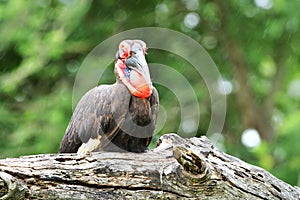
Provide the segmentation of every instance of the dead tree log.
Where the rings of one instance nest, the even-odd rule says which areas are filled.
[[[52,154],[28,156],[17,158],[9,158],[0,160],[0,199],[128,199],[252,199],[300,199],[300,189],[283,182],[261,168],[249,164],[215,149],[207,137],[184,139],[174,134],[166,134],[160,138],[158,148],[145,153],[121,153],[105,152],[93,153],[89,155],[67,154]]]

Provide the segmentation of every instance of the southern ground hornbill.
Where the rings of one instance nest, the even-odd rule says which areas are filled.
[[[149,71],[147,63],[145,59],[146,49],[146,44],[140,40],[125,40],[120,43],[116,57],[115,66],[116,83],[109,85],[101,85],[90,90],[82,97],[75,109],[65,133],[59,151],[61,153],[76,152],[85,154],[90,152],[99,151],[119,151],[142,152],[146,150],[151,140],[154,131],[157,118],[158,106],[158,95],[157,91],[152,85]]]

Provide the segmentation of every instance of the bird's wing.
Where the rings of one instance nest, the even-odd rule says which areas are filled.
[[[159,105],[159,98],[158,93],[155,87],[153,87],[152,95],[151,95],[150,99],[150,103],[152,115],[152,119],[154,123],[154,125],[156,125],[158,113]]]
[[[110,142],[117,132],[120,125],[126,114],[126,110],[122,107],[128,95],[121,94],[123,90],[127,91],[127,89],[120,84],[115,84],[113,85],[104,85],[96,87],[92,89],[84,95],[76,107],[61,144],[60,152],[71,152],[88,153],[96,150]],[[115,100],[114,96],[118,96],[120,106],[116,111],[112,111],[112,107],[111,105]]]
[[[156,88],[153,87],[153,89],[152,94],[150,98],[151,114],[151,119],[152,123],[151,123],[153,127],[152,132],[153,135],[157,121],[159,106],[159,98],[158,93],[156,89]],[[147,146],[150,144],[152,137],[148,137],[150,138],[147,138],[146,145]]]

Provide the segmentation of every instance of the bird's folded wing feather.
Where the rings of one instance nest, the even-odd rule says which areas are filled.
[[[151,110],[152,114],[152,118],[154,121],[154,125],[156,125],[158,113],[159,105],[159,98],[158,93],[155,87],[153,87],[153,90],[152,95],[150,99]]]
[[[126,95],[127,89],[118,83],[113,85],[104,85],[96,87],[92,89],[84,95],[76,107],[67,129],[60,148],[60,152],[76,152],[80,150],[84,153],[92,151],[100,147],[106,146],[115,135],[120,124],[125,117],[126,113],[126,109],[122,109],[125,105],[120,104],[120,108],[115,108],[117,105],[111,106],[117,96],[120,102],[124,102],[128,95]]]

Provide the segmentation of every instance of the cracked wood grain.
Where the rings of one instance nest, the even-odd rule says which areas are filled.
[[[300,199],[300,190],[281,181],[263,169],[246,163],[236,158],[216,150],[212,144],[206,137],[185,139],[173,134],[166,134],[160,138],[156,149],[143,153],[125,153],[103,152],[93,153],[89,155],[69,154],[52,154],[25,156],[18,158],[9,158],[0,160],[0,199],[273,199]]]

